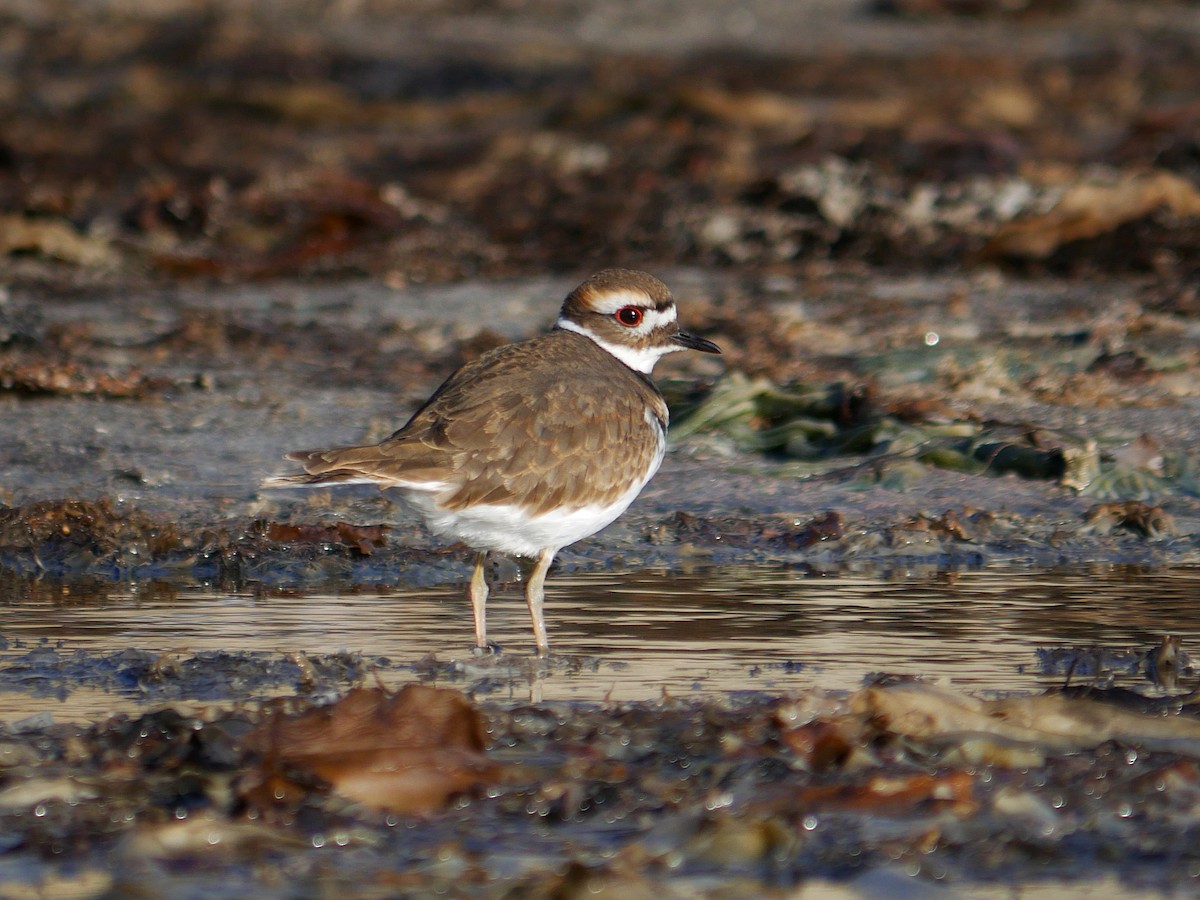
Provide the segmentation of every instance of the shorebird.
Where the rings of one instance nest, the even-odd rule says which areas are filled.
[[[608,526],[627,508],[660,467],[665,451],[669,409],[649,374],[662,355],[688,349],[719,354],[717,344],[679,330],[675,301],[665,283],[643,272],[609,268],[590,277],[567,295],[552,331],[492,350],[454,372],[397,432],[376,444],[294,452],[284,457],[300,463],[303,472],[272,477],[265,486],[283,487],[370,483],[397,496],[421,517],[431,532],[464,543],[477,552],[469,588],[478,650],[488,652],[485,608],[488,592],[485,567],[489,553],[495,551],[535,560],[525,590],[539,657],[549,650],[544,613],[544,582],[557,551]]]

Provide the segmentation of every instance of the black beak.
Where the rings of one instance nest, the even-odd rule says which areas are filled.
[[[680,331],[671,336],[671,340],[682,347],[707,353],[720,354],[721,350],[716,344],[706,339]]]

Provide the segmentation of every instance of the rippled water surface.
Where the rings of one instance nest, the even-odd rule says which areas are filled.
[[[726,694],[744,690],[783,692],[809,688],[854,689],[871,673],[887,672],[944,678],[971,690],[1030,691],[1062,681],[1063,675],[1043,672],[1037,648],[1094,646],[1117,652],[1150,649],[1166,634],[1181,636],[1184,648],[1195,647],[1200,629],[1200,570],[1017,571],[1006,569],[901,577],[812,576],[799,571],[743,568],[684,575],[650,573],[561,575],[549,583],[547,612],[555,660],[537,679],[535,698],[592,701]],[[0,664],[40,647],[108,653],[129,648],[186,654],[212,650],[320,654],[348,651],[391,661],[379,674],[384,683],[411,681],[415,664],[432,654],[440,661],[463,660],[465,686],[493,671],[487,691],[494,699],[529,699],[534,688],[528,666],[496,666],[497,659],[475,661],[470,652],[472,633],[469,607],[459,586],[334,594],[220,593],[198,587],[141,586],[133,590],[66,588],[35,582],[4,583],[2,635],[8,640]],[[0,693],[0,717],[14,717],[49,711],[58,719],[91,718],[138,704],[137,691],[100,692],[84,682],[49,699],[16,689]],[[489,635],[504,647],[499,661],[525,662],[533,645],[519,584],[494,592],[489,608]]]

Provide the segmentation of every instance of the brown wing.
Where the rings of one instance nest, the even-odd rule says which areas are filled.
[[[574,507],[614,501],[629,488],[631,469],[641,470],[658,450],[667,415],[665,404],[653,383],[619,363],[585,337],[561,330],[523,343],[497,349],[454,373],[400,431],[376,445],[289,454],[302,463],[309,475],[293,476],[298,482],[375,480],[383,487],[415,482],[441,482],[447,485],[440,499],[451,510],[479,503],[515,503],[542,512],[559,506]],[[654,424],[644,414],[648,404]]]

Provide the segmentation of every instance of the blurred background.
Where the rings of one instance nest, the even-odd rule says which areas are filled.
[[[56,288],[149,281],[369,277],[392,285],[553,272],[577,275],[604,265],[713,267],[748,276],[815,277],[831,266],[913,271],[998,265],[1013,273],[1149,275],[1161,305],[1193,307],[1200,258],[1200,4],[1183,0],[758,0],[747,3],[584,0],[340,0],[8,0],[0,5],[0,249],[6,283]],[[1078,199],[1069,216],[1030,224],[1081,182],[1108,188]]]

